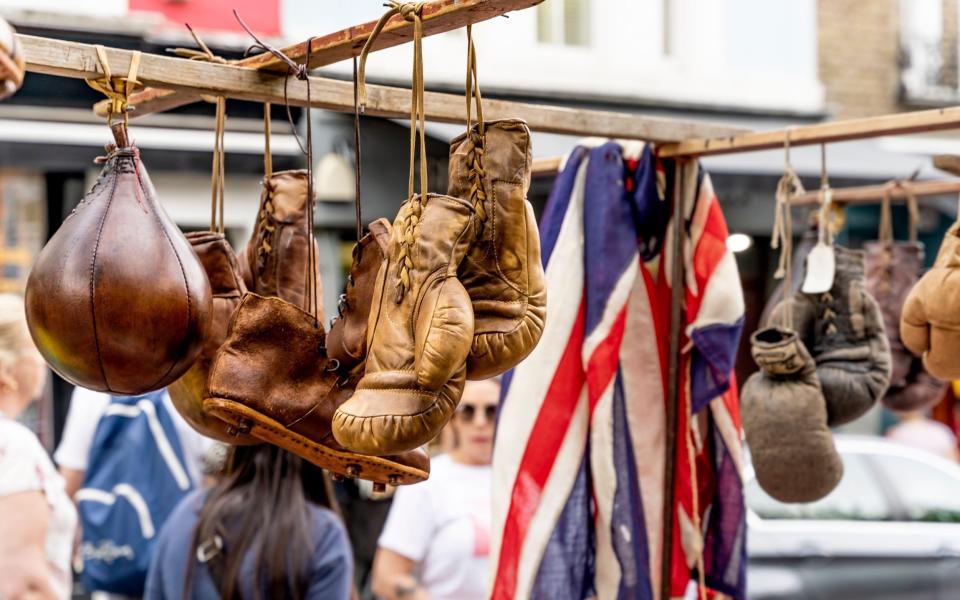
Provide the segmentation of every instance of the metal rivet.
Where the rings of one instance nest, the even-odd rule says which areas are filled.
[[[400,484],[400,476],[396,474],[392,474],[388,476],[389,485],[396,486]]]
[[[349,477],[355,478],[359,476],[361,471],[361,467],[356,464],[350,464],[345,467],[346,472]]]
[[[372,486],[372,488],[373,492],[378,493],[384,493],[386,490],[386,484],[379,482],[374,482]]]

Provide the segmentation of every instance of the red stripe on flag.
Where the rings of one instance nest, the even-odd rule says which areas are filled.
[[[606,336],[595,349],[588,360],[586,378],[588,386],[588,396],[590,412],[592,414],[601,396],[606,389],[616,373],[619,363],[619,352],[624,333],[627,310],[625,304],[620,310]]]
[[[497,571],[491,596],[492,600],[513,600],[516,590],[520,554],[530,522],[540,502],[541,495],[568,429],[584,384],[584,375],[581,355],[584,336],[585,298],[581,302],[571,334],[530,434],[511,494],[511,498],[502,536]]]

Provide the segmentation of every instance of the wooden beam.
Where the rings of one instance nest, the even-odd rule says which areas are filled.
[[[744,131],[740,129],[695,122],[603,111],[584,110],[499,100],[485,100],[484,115],[487,119],[522,118],[536,131],[586,136],[612,137],[660,142],[673,142],[697,136],[728,135]],[[145,85],[251,101],[280,103],[284,101],[284,77],[250,68],[202,62],[151,54],[142,54],[138,77]],[[96,78],[100,75],[95,50],[91,45],[20,34],[28,71],[84,79]],[[394,118],[409,118],[410,89],[384,86],[368,86],[367,115]],[[353,112],[353,82],[311,77],[311,106],[346,112]],[[460,124],[464,119],[464,101],[461,95],[427,92],[425,98],[427,120]],[[131,51],[108,48],[106,54],[113,73],[127,73]],[[291,105],[304,106],[306,102],[306,82],[290,79],[287,84],[287,98]]]
[[[469,24],[478,23],[510,12],[535,6],[544,0],[435,0],[425,4],[422,11],[423,35],[430,36],[461,28]],[[376,24],[376,20],[312,39],[310,67],[315,68],[335,63],[358,55]],[[195,102],[200,100],[199,95],[168,90],[146,89],[131,96],[130,104],[138,108],[130,115],[135,117],[167,110]],[[400,45],[413,40],[412,24],[397,14],[385,26],[373,45],[375,51]],[[238,65],[259,70],[282,74],[287,73],[287,66],[270,53],[262,53],[240,61]],[[283,47],[281,51],[297,63],[303,61],[305,56],[305,42]]]
[[[546,158],[541,158],[533,160],[532,173],[532,177],[544,177],[555,176],[560,169],[563,161],[562,157],[550,157]]]
[[[960,179],[947,179],[945,180],[915,181],[896,186],[888,183],[882,184],[833,189],[833,202],[843,204],[875,204],[883,198],[885,192],[889,191],[891,200],[900,201],[907,198],[907,189],[918,198],[960,193]],[[791,197],[791,204],[797,206],[819,204],[819,190],[813,190]]]
[[[849,140],[955,129],[960,128],[960,107],[947,108],[903,113],[858,119],[836,121],[765,132],[754,132],[730,136],[708,136],[702,139],[691,139],[673,144],[665,145],[660,148],[660,155],[664,157],[699,156],[726,154],[783,148],[788,132],[791,146],[797,146],[845,141]]]
[[[960,155],[942,154],[933,156],[933,164],[935,168],[942,170],[951,174],[960,176]]]

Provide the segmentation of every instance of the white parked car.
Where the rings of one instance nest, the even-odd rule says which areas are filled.
[[[751,467],[746,469],[745,491],[748,508],[748,597],[753,600],[785,599],[798,600],[893,600],[960,599],[960,466],[948,460],[880,438],[838,435],[835,442],[844,462],[844,475],[838,487],[825,498],[809,504],[785,504],[771,498],[758,486]]]

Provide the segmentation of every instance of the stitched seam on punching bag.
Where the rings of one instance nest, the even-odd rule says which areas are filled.
[[[101,238],[106,219],[115,196],[119,175],[116,171],[118,165],[114,164],[114,177],[107,204],[100,222],[93,254],[91,262],[91,271],[89,288],[90,292],[91,312],[92,319],[93,337],[100,369],[106,389],[111,392],[113,392],[107,379],[101,354],[98,336],[95,302],[95,285],[96,263]]]
[[[187,324],[185,333],[189,332],[192,315],[192,303],[189,285],[183,264],[180,256],[177,250],[165,228],[162,221],[157,214],[158,205],[151,211],[160,229],[167,241],[176,259],[182,275],[184,287],[186,291],[187,305]],[[167,371],[150,386],[153,387],[166,378],[180,362],[181,358],[177,358],[171,364]],[[134,166],[136,172],[138,185],[146,198],[148,193],[143,187],[139,172],[139,164],[135,161]],[[185,334],[181,350],[179,354],[182,358],[184,348],[186,345],[187,336]],[[151,200],[157,205],[156,198],[151,196]]]

